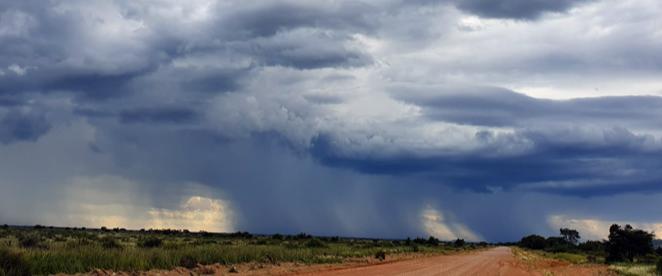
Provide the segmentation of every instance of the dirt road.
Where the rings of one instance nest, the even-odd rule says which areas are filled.
[[[352,263],[316,265],[306,265],[290,263],[285,263],[274,265],[267,265],[255,263],[240,264],[232,268],[218,264],[204,266],[200,264],[196,269],[177,268],[169,271],[159,270],[137,273],[118,273],[113,271],[97,270],[82,275],[107,276],[154,275],[164,276],[197,275],[314,275],[333,276],[354,275],[358,276],[383,275],[511,275],[515,276],[526,275],[616,275],[607,266],[595,264],[574,265],[567,262],[546,258],[533,253],[518,249],[514,250],[507,247],[498,247],[485,250],[464,252],[452,255],[430,256],[422,256],[406,259],[395,259],[386,262]]]
[[[610,274],[606,271],[595,267],[573,266],[567,264],[560,266],[551,264],[547,267],[540,267],[524,263],[516,258],[509,247],[499,247],[470,254],[453,255],[429,257],[368,266],[315,272],[307,275],[341,276],[346,275],[440,275],[544,275],[548,274],[559,275],[593,275]]]

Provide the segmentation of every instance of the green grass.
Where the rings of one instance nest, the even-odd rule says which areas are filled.
[[[580,264],[589,263],[587,254],[575,253],[562,252],[556,253],[551,253],[545,252],[544,251],[543,256],[560,260],[562,260],[575,264]]]
[[[655,264],[631,263],[616,263],[609,265],[610,269],[616,272],[620,275],[634,276],[645,275],[656,275],[655,270]]]
[[[291,262],[308,264],[321,263],[335,263],[354,258],[373,256],[382,251],[388,255],[399,253],[417,252],[442,253],[473,248],[477,245],[468,245],[462,248],[456,248],[449,244],[435,245],[401,241],[336,238],[314,238],[306,235],[290,236],[253,236],[246,233],[234,234],[222,234],[171,232],[77,230],[38,228],[0,228],[0,275],[17,275],[67,273],[79,273],[88,272],[94,269],[109,269],[115,271],[142,271],[154,269],[171,269],[178,266],[189,266],[219,263],[226,265],[250,262],[270,263]]]

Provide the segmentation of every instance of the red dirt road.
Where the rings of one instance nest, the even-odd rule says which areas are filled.
[[[554,275],[600,275],[606,272],[601,269],[586,267],[576,267],[569,265],[542,267],[528,267],[514,256],[510,248],[506,247],[498,247],[487,250],[469,254],[450,255],[422,258],[368,266],[315,272],[307,275],[343,276],[348,275],[360,275],[364,276],[375,275],[544,275],[550,273]]]
[[[383,275],[512,275],[516,276],[525,275],[571,275],[575,276],[592,275],[616,275],[607,266],[595,264],[574,265],[567,262],[546,258],[533,253],[521,250],[513,250],[507,247],[497,247],[485,250],[466,252],[453,255],[429,256],[421,256],[408,259],[394,259],[388,262],[374,263],[349,263],[330,265],[305,265],[290,263],[285,263],[274,265],[268,265],[251,263],[237,265],[234,269],[239,273],[231,273],[229,267],[218,264],[204,266],[200,265],[194,269],[178,268],[171,270],[158,270],[136,273],[119,272],[96,270],[82,275],[109,276],[119,276],[142,275],[146,276],[215,275],[314,275],[333,276],[354,275],[358,276]]]

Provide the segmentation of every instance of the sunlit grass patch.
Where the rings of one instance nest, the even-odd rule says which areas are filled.
[[[616,263],[610,265],[609,268],[614,271],[621,275],[635,276],[644,275],[656,275],[655,268],[655,264],[627,263]]]

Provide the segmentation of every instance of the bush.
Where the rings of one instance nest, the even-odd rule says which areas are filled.
[[[105,236],[107,237],[103,237],[100,241],[103,248],[110,249],[117,249],[122,247],[120,243],[114,238],[113,237]]]
[[[27,275],[31,275],[31,273],[28,265],[20,253],[10,251],[9,249],[4,248],[0,248],[0,275],[15,275],[20,276]]]
[[[293,237],[296,239],[300,239],[299,240],[303,239],[307,239],[312,238],[312,236],[308,234],[301,232],[303,233],[300,233]]]
[[[433,246],[435,246],[439,245],[440,241],[440,240],[432,236],[430,236],[427,241],[427,244]]]
[[[326,247],[326,244],[320,240],[316,238],[314,238],[305,243],[306,247],[315,248]]]
[[[375,258],[381,260],[379,261],[384,261],[386,258],[386,252],[383,250],[378,251],[375,255]]]
[[[454,241],[454,246],[457,247],[462,247],[466,244],[465,243],[464,239],[458,239]]]
[[[600,241],[587,241],[579,244],[578,247],[581,251],[588,252],[604,252],[605,250],[605,246],[604,242]]]
[[[194,268],[197,266],[198,262],[195,257],[188,255],[184,255],[186,256],[182,256],[179,263],[180,266],[190,269]]]
[[[160,238],[152,237],[150,238],[144,239],[139,242],[139,246],[141,247],[148,248],[152,248],[159,247],[161,246],[163,242]]]
[[[658,260],[658,261],[656,265],[656,274],[658,275],[662,275],[662,259]]]
[[[36,248],[41,246],[41,238],[35,235],[25,235],[27,236],[23,236],[19,237],[19,243],[22,247],[27,248]]]
[[[530,235],[521,239],[520,244],[520,246],[531,249],[537,249],[539,250],[545,248],[546,244],[546,240],[544,237],[537,235]]]

